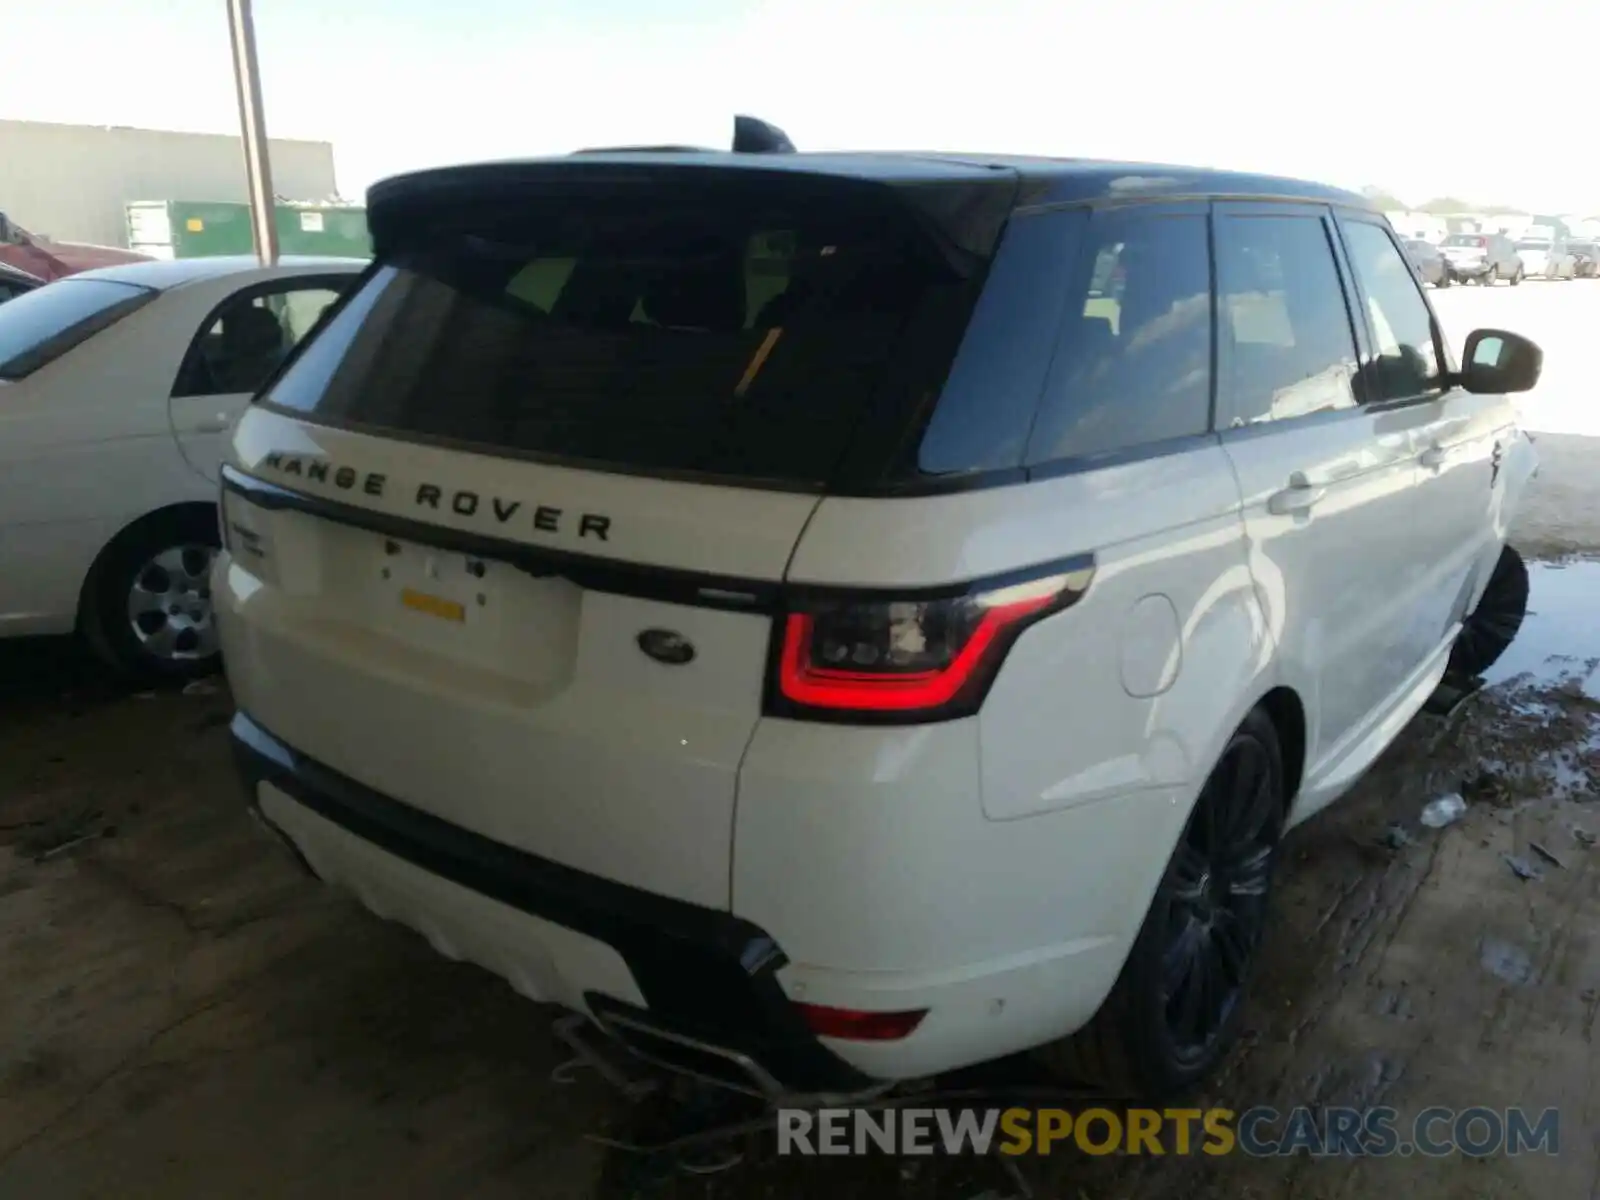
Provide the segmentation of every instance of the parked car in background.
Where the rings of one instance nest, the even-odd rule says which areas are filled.
[[[82,271],[111,265],[152,261],[150,256],[121,248],[68,242],[58,242],[33,234],[10,220],[4,213],[0,213],[0,264],[16,267],[48,282]]]
[[[0,636],[80,631],[107,663],[124,672],[151,677],[189,676],[214,668],[218,656],[207,573],[218,543],[216,504],[218,462],[232,421],[364,264],[343,260],[288,260],[266,269],[253,259],[215,259],[124,265],[85,272],[34,289],[0,306]]]
[[[1118,1098],[1187,1091],[1229,1052],[1265,923],[1281,833],[1345,793],[1425,702],[1450,665],[1481,670],[1516,632],[1517,610],[1487,651],[1461,637],[1507,554],[1503,541],[1536,458],[1509,397],[1538,379],[1539,348],[1506,330],[1472,331],[1459,368],[1393,228],[1364,197],[1314,184],[1213,171],[1043,159],[662,150],[437,169],[379,183],[369,193],[375,269],[238,422],[223,471],[224,549],[212,577],[236,714],[232,734],[252,806],[320,876],[531,996],[575,1008],[644,1056],[770,1097],[859,1094],[1024,1050]]]
[[[1578,278],[1594,278],[1600,275],[1600,242],[1587,239],[1575,239],[1567,242],[1567,249],[1574,257],[1574,275]]]
[[[44,281],[30,273],[0,262],[0,304],[43,285]]]
[[[1576,274],[1574,257],[1569,251],[1564,238],[1558,234],[1525,236],[1515,243],[1516,250],[1522,260],[1527,277],[1554,280],[1571,280]]]
[[[1499,233],[1454,233],[1445,239],[1440,247],[1455,281],[1487,285],[1504,279],[1514,285],[1520,284],[1526,274],[1524,264],[1511,239]]]
[[[1450,286],[1452,280],[1450,267],[1440,248],[1423,239],[1406,239],[1404,243],[1407,256],[1424,282],[1440,288]]]

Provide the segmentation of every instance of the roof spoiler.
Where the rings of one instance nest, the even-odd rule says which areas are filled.
[[[796,147],[787,135],[779,128],[758,118],[746,115],[735,115],[734,132],[731,150],[736,153],[796,153]],[[708,148],[684,145],[653,145],[649,146],[622,146],[585,148],[572,152],[577,155],[611,153],[706,153]]]
[[[790,139],[781,129],[757,118],[745,115],[735,115],[733,151],[737,153],[796,153],[796,147]]]

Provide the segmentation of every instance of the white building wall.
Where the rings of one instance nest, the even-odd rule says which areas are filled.
[[[241,138],[224,135],[0,120],[0,209],[21,226],[49,239],[121,246],[126,244],[124,204],[136,200],[244,201],[248,199]],[[268,143],[273,187],[278,196],[296,200],[323,200],[337,195],[331,143],[273,139]]]

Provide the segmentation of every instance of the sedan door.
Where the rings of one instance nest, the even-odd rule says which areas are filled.
[[[1417,416],[1363,403],[1364,330],[1353,322],[1337,235],[1329,211],[1304,205],[1226,204],[1216,208],[1215,233],[1218,298],[1218,427],[1241,486],[1251,566],[1276,645],[1281,677],[1304,698],[1308,716],[1307,783],[1329,773],[1375,726],[1418,667],[1409,628],[1420,583],[1412,513]]]
[[[200,324],[179,371],[169,403],[171,427],[186,460],[193,469],[215,483],[229,430],[255,395],[327,308],[354,280],[356,276],[320,274],[277,279],[243,288],[215,307]]]

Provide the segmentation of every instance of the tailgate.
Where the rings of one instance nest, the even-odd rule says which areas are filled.
[[[382,793],[486,836],[573,867],[702,905],[727,907],[736,770],[760,713],[771,618],[762,610],[815,503],[814,497],[629,479],[444,452],[420,457],[414,447],[346,432],[306,428],[284,417],[253,409],[240,424],[223,503],[232,556],[222,591],[224,648],[238,707],[293,747]],[[607,521],[606,557],[562,552],[585,515]],[[660,661],[641,647],[640,636],[653,629],[676,635],[694,654],[688,662]],[[518,527],[516,543],[485,531],[498,524]],[[538,544],[540,510],[559,531]],[[449,512],[416,500],[437,487]]]
[[[781,171],[585,162],[445,175],[373,190],[377,264],[263,394],[235,431],[225,515],[233,557],[218,599],[224,648],[241,708],[276,737],[369,787],[495,840],[584,871],[706,906],[728,906],[737,767],[762,711],[775,592],[813,508],[865,428],[891,449],[944,382],[1014,186],[1008,176],[968,168],[911,189]]]

